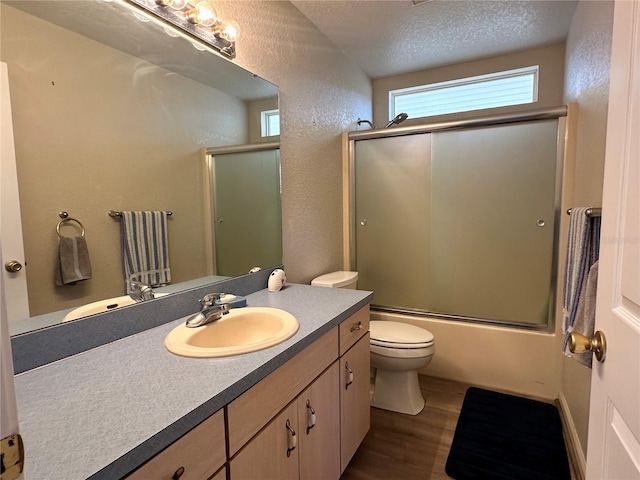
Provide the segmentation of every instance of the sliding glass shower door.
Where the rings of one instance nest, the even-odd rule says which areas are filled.
[[[558,174],[558,119],[552,119],[442,131],[394,137],[355,141],[356,267],[359,273],[359,288],[374,290],[374,306],[403,311],[419,311],[473,319],[524,325],[543,326],[547,324],[553,282],[556,188]]]
[[[235,276],[246,274],[255,266],[266,267],[280,264],[282,260],[281,185],[280,178],[280,149],[265,150],[236,153],[215,154],[213,158],[213,198],[216,275]]]

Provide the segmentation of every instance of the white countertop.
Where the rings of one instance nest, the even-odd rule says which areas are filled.
[[[279,345],[257,352],[229,357],[204,359],[180,357],[167,352],[163,344],[166,334],[185,319],[179,319],[143,332],[17,375],[15,381],[21,433],[25,444],[25,480],[115,479],[124,476],[245,391],[325,333],[371,301],[372,292],[314,287],[303,285],[288,285],[279,292],[258,291],[247,296],[248,305],[280,308],[293,314],[299,320],[300,328],[294,336]]]

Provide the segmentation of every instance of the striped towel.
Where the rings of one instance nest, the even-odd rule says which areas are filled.
[[[168,284],[171,280],[171,276],[169,264],[167,224],[167,212],[161,211],[123,211],[121,219],[121,232],[123,267],[126,293],[131,293],[131,282],[136,281],[154,287]]]
[[[572,330],[575,323],[580,299],[584,292],[590,268],[599,259],[599,246],[601,217],[590,217],[586,215],[587,207],[578,207],[571,210],[568,244],[563,295],[563,320],[562,331],[566,335],[563,347],[563,351],[567,352],[568,335]]]

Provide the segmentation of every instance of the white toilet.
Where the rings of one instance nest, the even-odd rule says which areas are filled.
[[[424,409],[425,402],[420,391],[417,370],[427,365],[431,360],[435,352],[434,336],[426,330],[409,324],[387,321],[370,321],[370,330],[371,367],[375,370],[375,382],[371,405],[375,407],[415,416]],[[338,271],[319,276],[310,283],[315,286],[356,289],[358,273],[349,271]]]
[[[376,369],[374,390],[371,405],[375,407],[406,414],[416,415],[423,410],[425,402],[420,390],[417,370],[427,365],[431,360],[435,352],[434,336],[427,330],[408,324],[390,321],[370,321],[371,367]]]
[[[358,274],[357,272],[349,271],[337,271],[335,272],[329,273],[319,276],[312,280],[311,285],[316,286],[336,288],[356,289]]]

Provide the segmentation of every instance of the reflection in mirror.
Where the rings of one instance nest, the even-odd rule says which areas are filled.
[[[279,143],[213,148],[207,150],[213,199],[213,215],[211,225],[215,225],[213,231],[216,272],[221,275],[236,276],[246,273],[255,266],[266,265],[272,266],[281,262],[282,243],[281,224],[280,158]],[[252,252],[250,257],[244,252]]]
[[[100,1],[5,1],[1,2],[1,60],[8,65],[23,230],[30,315],[39,319],[11,321],[13,334],[59,321],[72,308],[108,298],[121,297],[124,292],[119,219],[108,216],[108,210],[165,210],[174,212],[168,221],[168,239],[172,284],[159,290],[173,292],[247,272],[235,268],[223,274],[215,266],[224,264],[224,253],[213,250],[216,225],[212,223],[212,201],[206,148],[274,141],[274,137],[261,137],[259,112],[278,108],[276,87],[209,51],[198,50],[187,40],[168,36],[163,28],[151,22],[143,23],[116,3]],[[54,282],[55,261],[58,251],[57,223],[62,209],[83,223],[92,269],[92,278],[72,285],[56,286]],[[252,257],[253,250],[235,251],[227,254],[245,258],[247,265],[266,267],[281,263],[281,226],[278,222],[276,248],[269,257]],[[270,175],[271,189],[280,192],[279,176]],[[72,224],[63,227],[62,235],[75,235]],[[245,176],[259,178],[261,174],[249,172]],[[229,188],[235,179],[224,181]]]

